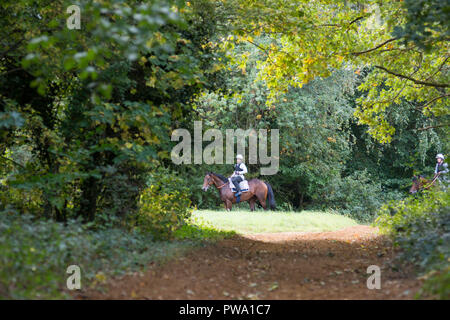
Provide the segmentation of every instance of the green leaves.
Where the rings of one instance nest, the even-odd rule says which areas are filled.
[[[48,83],[55,76],[55,72],[63,73],[68,71],[77,73],[81,80],[89,80],[92,85],[97,78],[102,78],[101,74],[105,69],[108,60],[124,58],[132,62],[149,52],[161,50],[169,53],[173,52],[178,35],[170,25],[180,28],[185,28],[186,26],[180,17],[173,9],[170,2],[160,1],[150,4],[137,2],[131,3],[119,0],[113,0],[105,2],[84,2],[79,5],[83,17],[89,17],[82,20],[82,30],[71,30],[67,28],[54,28],[50,36],[46,33],[36,35],[29,39],[27,47],[28,54],[24,60],[24,67],[32,71],[35,76],[41,78],[39,85]],[[109,96],[102,87],[108,83],[97,83],[92,86],[94,96],[97,94]],[[64,21],[64,14],[58,10],[49,8],[47,15],[51,17],[60,18]],[[157,31],[164,26],[168,27],[164,33]],[[41,94],[46,91],[40,88]],[[63,61],[62,67],[58,61]]]
[[[20,127],[24,124],[24,120],[20,113],[16,111],[13,111],[9,112],[0,112],[0,127],[2,130],[1,132],[5,132],[3,130],[8,129],[16,128]]]
[[[0,5],[7,10],[0,20],[0,34],[6,49],[0,58],[0,98],[8,103],[0,108],[1,143],[30,147],[33,156],[27,159],[22,169],[13,158],[5,160],[14,171],[9,175],[9,189],[0,195],[6,200],[27,211],[17,200],[20,194],[31,194],[33,199],[30,211],[63,220],[71,216],[83,215],[86,220],[93,220],[96,214],[119,215],[123,216],[136,209],[137,196],[143,185],[145,172],[168,158],[168,151],[171,147],[170,132],[172,121],[186,118],[189,100],[205,82],[207,75],[213,77],[218,69],[213,70],[216,50],[206,45],[213,34],[215,21],[191,25],[186,21],[195,21],[208,10],[213,13],[214,7],[205,3],[191,10],[186,10],[183,1],[155,1],[149,2],[116,0],[100,1],[83,1],[79,4],[81,15],[81,29],[69,30],[66,25],[68,1],[42,1],[38,3],[19,1],[15,7],[10,0]],[[2,144],[0,148],[3,156],[6,150]]]
[[[423,293],[430,294],[437,294],[442,299],[448,299],[448,286],[445,277],[441,276],[448,273],[448,269],[450,256],[450,242],[448,236],[450,233],[450,192],[435,190],[427,191],[415,198],[409,198],[403,201],[393,201],[383,206],[378,213],[378,217],[375,222],[380,228],[385,233],[392,237],[396,245],[402,249],[401,258],[414,263],[425,276],[423,278],[425,281]]]
[[[233,23],[239,41],[251,41],[265,54],[265,59],[258,66],[260,74],[259,78],[265,81],[270,91],[267,105],[276,105],[289,86],[300,87],[316,78],[329,76],[335,69],[342,67],[352,69],[377,66],[366,80],[368,95],[358,101],[359,109],[355,114],[361,123],[369,126],[369,132],[374,138],[383,143],[390,142],[395,131],[391,124],[385,120],[385,115],[401,99],[422,102],[424,114],[437,116],[445,122],[445,118],[448,114],[448,75],[445,70],[448,56],[448,46],[444,40],[448,37],[448,22],[446,10],[434,0],[412,1],[384,1],[382,6],[375,1],[366,1],[363,5],[357,2],[303,1],[294,1],[287,5],[277,0],[266,0],[257,5],[248,1],[243,5],[235,1],[227,1],[230,10],[239,17]],[[254,35],[266,34],[271,39],[269,47],[261,41],[252,41]],[[376,88],[384,82],[389,83],[385,91],[381,92]],[[437,20],[432,20],[435,13]]]
[[[437,40],[448,40],[449,33],[450,7],[448,3],[436,0],[420,0],[416,1],[408,0],[403,1],[403,6],[406,10],[406,24],[394,27],[393,34],[400,38],[404,38],[406,42],[413,42],[423,49],[428,50],[433,50],[433,42]]]
[[[152,185],[143,191],[140,197],[139,206],[139,211],[134,218],[134,222],[136,227],[145,232],[151,233],[156,239],[165,239],[173,237],[174,232],[187,223],[191,215],[192,211],[190,208],[191,203],[186,194],[175,191],[168,193],[161,191],[161,187],[157,185]]]

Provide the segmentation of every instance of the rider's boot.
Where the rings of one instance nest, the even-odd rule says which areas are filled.
[[[240,190],[239,182],[235,182],[234,184],[236,191],[235,195],[236,197],[241,195],[242,193],[241,188]]]

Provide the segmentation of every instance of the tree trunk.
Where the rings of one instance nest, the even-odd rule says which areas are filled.
[[[303,210],[303,206],[304,194],[302,193],[300,193],[300,200],[299,204],[300,210]]]
[[[82,195],[81,195],[79,211],[81,214],[85,222],[92,221],[94,220],[97,207],[98,189],[98,182],[96,178],[90,177],[84,181],[81,188],[82,190]]]

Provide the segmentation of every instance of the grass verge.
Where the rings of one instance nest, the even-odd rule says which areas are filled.
[[[194,221],[200,222],[214,227],[215,229],[225,231],[232,231],[243,234],[254,233],[294,232],[311,232],[332,231],[341,229],[347,227],[358,225],[356,221],[348,217],[333,213],[314,211],[290,212],[264,211],[257,211],[251,212],[247,210],[234,210],[230,212],[222,211],[198,210],[193,213]]]

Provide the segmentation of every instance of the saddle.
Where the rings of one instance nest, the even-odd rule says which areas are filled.
[[[239,185],[242,193],[247,192],[249,191],[249,187],[248,182],[247,180],[244,180],[240,182]],[[235,187],[230,177],[229,179],[229,183],[230,187],[233,192],[237,192],[236,191]]]

